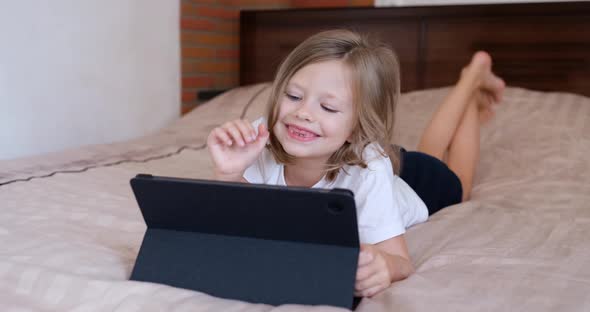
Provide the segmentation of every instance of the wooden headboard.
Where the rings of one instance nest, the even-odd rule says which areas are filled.
[[[243,11],[240,17],[240,85],[272,80],[278,65],[293,48],[307,37],[319,31],[334,28],[345,28],[371,33],[378,36],[395,50],[401,63],[402,91],[408,91],[454,84],[462,67],[469,61],[471,55],[478,50],[488,51],[494,60],[494,71],[504,78],[509,86],[517,86],[538,90],[571,92],[590,96],[590,2],[551,3],[413,7],[314,9]]]

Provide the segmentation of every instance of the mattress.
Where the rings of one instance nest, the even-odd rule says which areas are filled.
[[[473,311],[492,310],[577,311],[590,309],[590,183],[590,98],[568,93],[549,93],[509,87],[494,119],[481,129],[481,159],[475,179],[471,200],[445,209],[407,231],[406,238],[417,272],[372,298],[364,298],[357,311]],[[146,228],[128,181],[138,173],[191,178],[210,178],[211,168],[205,143],[209,131],[225,121],[240,117],[253,120],[264,114],[269,84],[258,84],[231,90],[202,105],[169,126],[153,134],[126,142],[89,146],[38,156],[0,162],[0,311],[341,311],[335,307],[288,305],[276,307],[217,298],[203,293],[156,284],[128,280]],[[441,88],[403,94],[398,109],[395,142],[409,149],[415,148],[422,130],[449,89]]]

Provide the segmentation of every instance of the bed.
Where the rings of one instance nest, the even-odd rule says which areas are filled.
[[[411,29],[415,36],[395,41],[402,65],[404,89],[398,113],[396,142],[411,149],[417,145],[418,136],[472,50],[485,48],[495,57],[498,71],[509,84],[496,118],[482,129],[481,162],[475,179],[472,200],[441,211],[422,224],[409,228],[406,236],[417,271],[411,277],[360,303],[357,311],[479,311],[484,310],[581,311],[590,309],[590,178],[590,71],[590,3],[533,4],[381,9],[368,8],[248,12],[242,14],[241,87],[230,90],[206,103],[155,134],[125,142],[84,147],[56,153],[0,162],[0,311],[342,311],[334,307],[288,305],[275,307],[217,298],[202,293],[155,284],[128,280],[146,228],[128,182],[137,173],[193,178],[209,178],[211,173],[205,142],[209,130],[226,120],[241,117],[253,120],[262,114],[269,91],[268,62],[274,62],[287,49],[316,29],[346,26],[374,30],[387,39]],[[515,29],[522,29],[533,38],[514,36]],[[287,22],[302,18],[308,22],[304,27]],[[490,23],[504,28],[488,32]],[[453,35],[459,29],[467,29],[461,37]],[[510,28],[523,21],[524,28]]]

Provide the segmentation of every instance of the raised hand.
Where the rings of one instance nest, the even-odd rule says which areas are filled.
[[[256,159],[263,149],[269,137],[269,133],[265,125],[261,124],[258,127],[258,135],[248,120],[237,119],[226,123],[212,130],[208,137],[207,142],[208,149],[214,166],[214,174],[216,179],[227,181],[241,181],[244,172]]]

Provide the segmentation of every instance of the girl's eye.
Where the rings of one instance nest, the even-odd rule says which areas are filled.
[[[296,101],[300,100],[301,98],[294,95],[288,94],[290,93],[285,93],[286,96],[289,100]]]
[[[326,111],[331,113],[335,113],[339,111],[330,108],[324,105],[321,105],[322,108]]]

